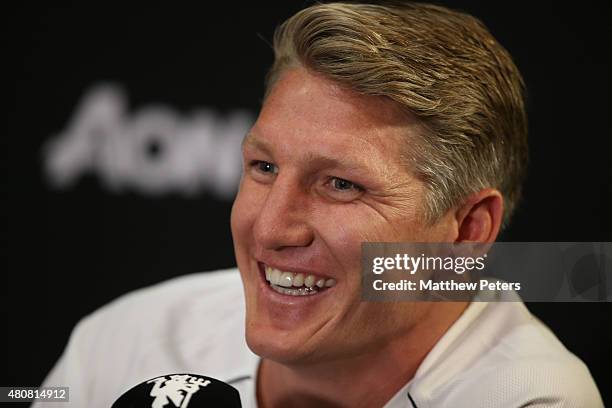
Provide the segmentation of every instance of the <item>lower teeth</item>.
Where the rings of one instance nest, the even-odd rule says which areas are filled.
[[[274,284],[270,284],[271,288],[282,294],[296,296],[304,296],[313,295],[318,293],[318,289],[305,287],[306,288],[291,288],[291,289],[280,286]]]

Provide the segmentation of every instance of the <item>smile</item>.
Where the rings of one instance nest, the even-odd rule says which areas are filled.
[[[262,265],[264,266],[265,279],[273,290],[284,295],[295,296],[311,296],[330,288],[336,284],[335,279],[328,279],[311,274],[296,273],[283,271],[266,265]]]

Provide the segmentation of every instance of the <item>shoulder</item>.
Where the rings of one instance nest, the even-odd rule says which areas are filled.
[[[519,326],[510,332],[494,346],[484,349],[480,360],[471,371],[472,377],[466,381],[466,385],[471,384],[483,406],[537,406],[546,407],[550,406],[561,407],[603,407],[597,387],[586,365],[576,356],[568,350],[562,344],[547,327],[534,318],[532,323]]]
[[[546,407],[603,407],[597,387],[586,365],[566,348],[548,328],[527,310],[522,302],[500,302],[480,306],[482,310],[445,351],[444,359],[438,362],[429,376],[432,400],[440,402],[436,406],[455,403],[478,407],[496,406],[501,407],[531,406]]]
[[[180,277],[126,294],[104,306],[82,319],[73,330],[64,352],[44,381],[45,386],[70,386],[72,405],[85,406],[110,406],[116,397],[139,382],[157,376],[161,373],[198,372],[205,370],[205,374],[222,379],[251,361],[252,356],[244,341],[244,305],[241,280],[237,268],[219,271],[200,273]]]
[[[494,406],[490,404],[497,401],[497,406],[527,406],[531,405],[545,407],[603,407],[599,392],[589,371],[585,364],[572,354],[568,352],[564,355],[560,354],[553,358],[544,356],[529,358],[522,358],[496,366],[490,366],[478,376],[474,377],[473,384],[478,387],[481,401],[486,402],[481,406]]]
[[[174,319],[178,317],[189,318],[193,313],[204,312],[208,307],[221,308],[240,313],[243,305],[242,294],[242,286],[238,270],[234,268],[230,269],[197,273],[183,276],[130,292],[101,307],[91,314],[82,319],[76,326],[75,331],[82,332],[109,330],[125,330],[133,333],[137,328],[148,329],[159,328],[167,318]],[[214,313],[201,313],[199,319],[214,318]]]
[[[244,305],[241,280],[237,268],[183,276],[126,294],[102,307],[80,321],[73,331],[63,356],[50,378],[76,384],[88,379],[97,379],[88,386],[81,384],[80,389],[87,392],[86,400],[103,400],[108,395],[116,396],[131,386],[145,379],[155,377],[161,373],[200,372],[204,369],[207,375],[217,378],[224,378],[230,372],[243,366],[251,355],[244,342]]]
[[[242,295],[242,286],[240,276],[237,268],[232,268],[221,270],[195,273],[178,277],[147,287],[129,292],[97,310],[93,316],[120,311],[145,309],[151,311],[166,309],[171,303],[184,301],[186,296],[204,295],[198,297],[198,301],[213,303],[217,300]]]
[[[482,361],[483,371],[474,381],[482,386],[484,399],[506,401],[510,407],[516,402],[524,405],[566,407],[603,407],[600,395],[588,368],[578,357],[568,350],[547,326],[529,312],[523,303],[518,302],[492,304],[491,313],[486,319],[503,318],[508,326],[507,330],[499,331],[499,337],[494,337],[489,349],[483,354]]]

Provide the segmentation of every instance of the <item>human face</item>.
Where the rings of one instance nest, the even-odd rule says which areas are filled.
[[[415,121],[386,98],[359,95],[303,68],[295,68],[287,71],[280,77],[265,102],[258,118],[243,144],[244,171],[239,191],[232,210],[231,224],[237,261],[243,282],[246,301],[246,335],[249,346],[257,355],[287,364],[301,364],[353,356],[379,346],[411,328],[424,312],[414,304],[404,303],[386,304],[361,302],[361,242],[374,241],[396,242],[409,241],[421,242],[441,239],[440,231],[427,225],[421,210],[424,192],[424,185],[412,175],[402,159],[406,144],[413,140],[416,127]],[[305,296],[278,293],[265,278],[265,267],[304,276],[313,275],[316,280],[335,281],[334,285]]]

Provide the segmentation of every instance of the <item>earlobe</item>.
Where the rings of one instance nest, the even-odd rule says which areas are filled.
[[[457,242],[494,242],[500,230],[503,212],[503,198],[500,192],[494,189],[484,189],[470,196],[463,205],[456,213],[458,231]]]

